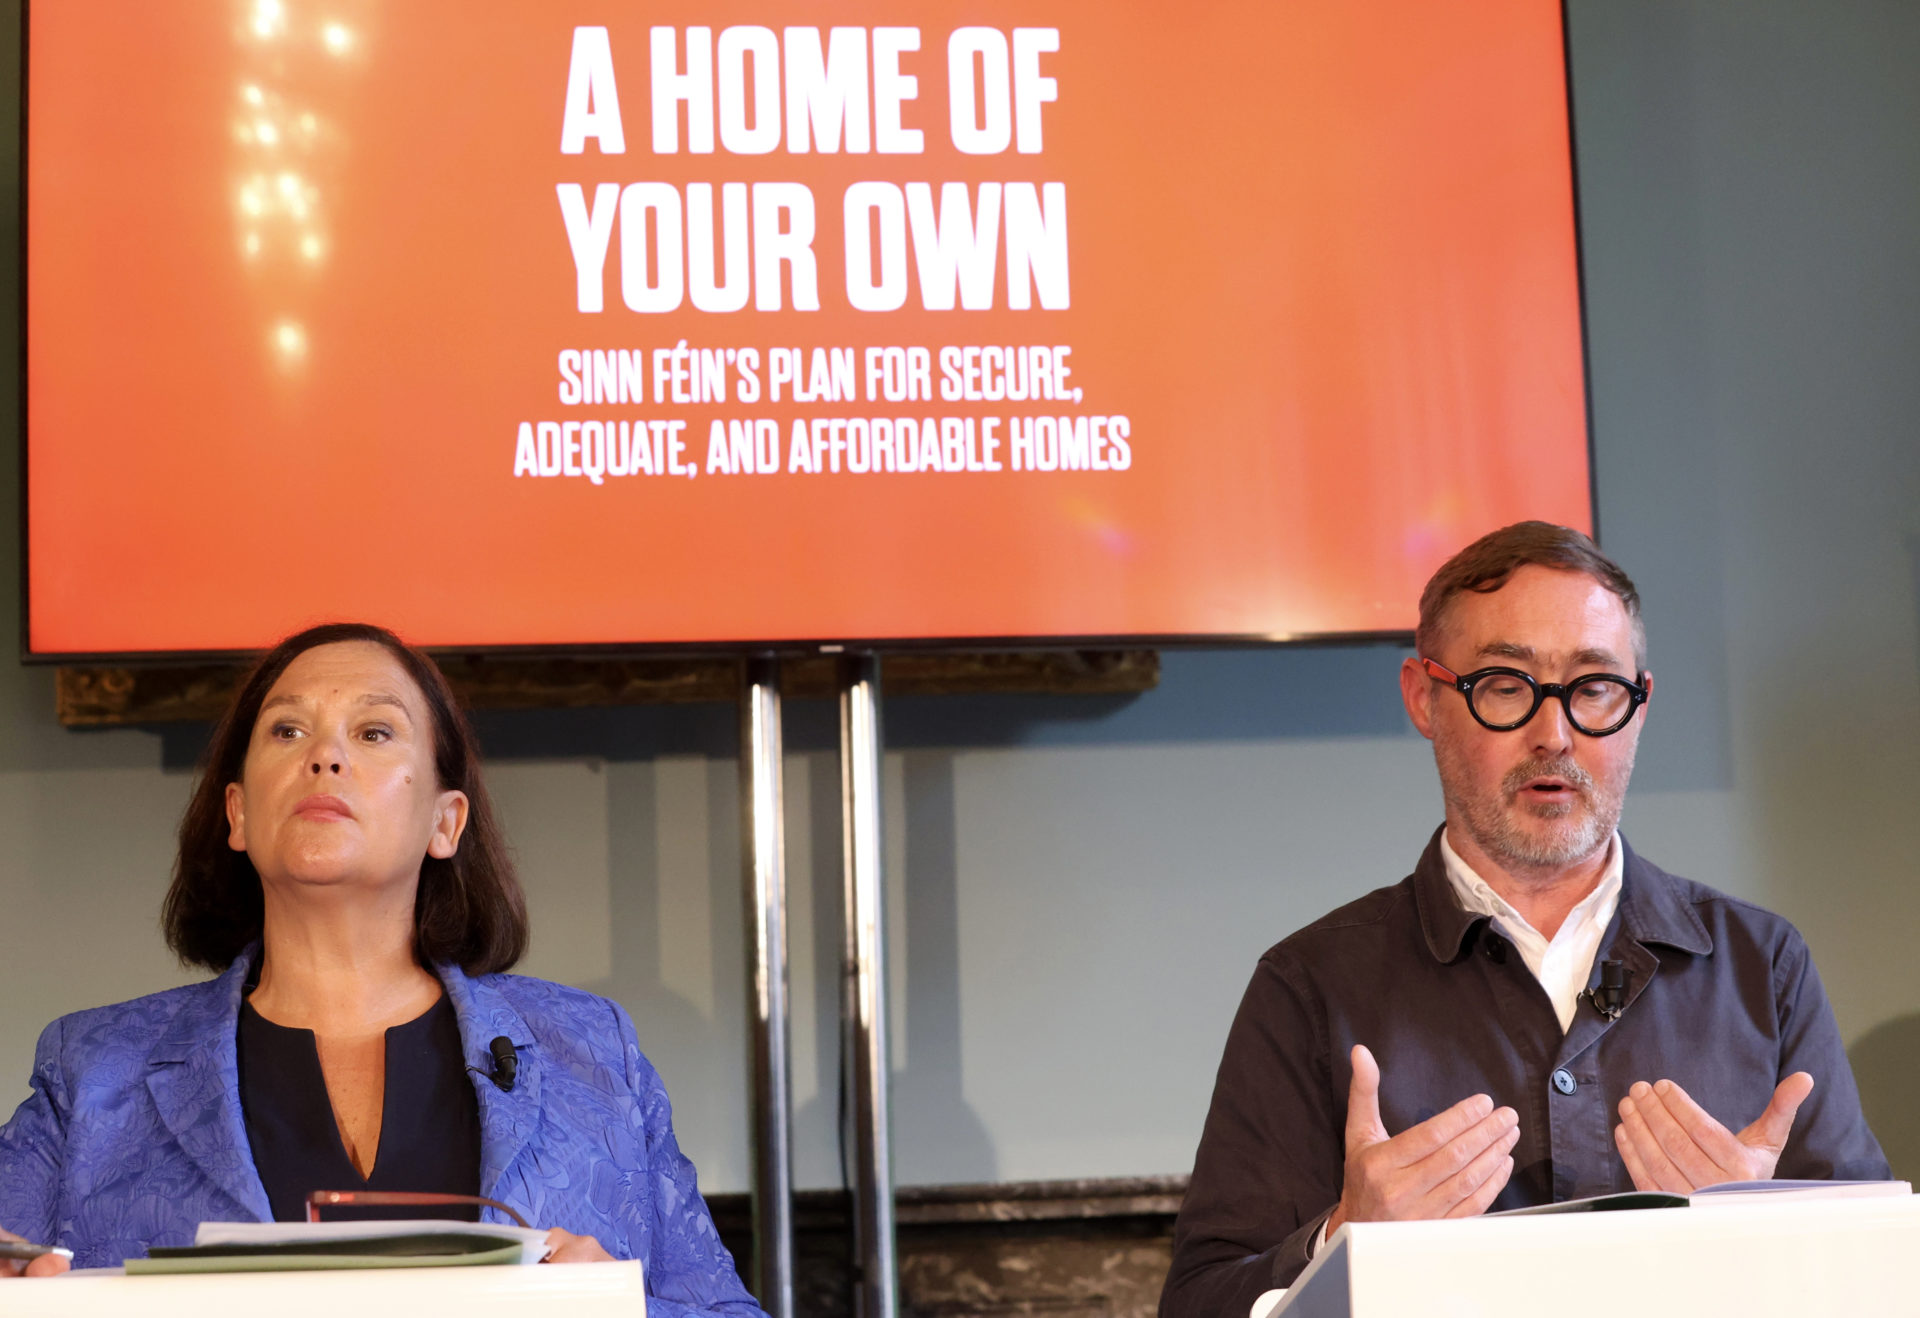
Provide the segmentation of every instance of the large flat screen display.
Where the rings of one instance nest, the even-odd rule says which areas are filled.
[[[1282,639],[1407,631],[1425,575],[1473,535],[1524,516],[1590,526],[1590,475],[1562,10],[1553,0],[1234,0],[1188,4],[1071,0],[606,3],[598,0],[34,0],[29,15],[26,133],[28,650],[46,658],[247,650],[314,619],[364,617],[441,647]]]

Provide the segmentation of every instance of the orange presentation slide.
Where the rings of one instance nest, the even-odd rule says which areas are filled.
[[[27,550],[29,649],[43,656],[248,650],[312,620],[368,618],[440,647],[1082,638],[1269,639],[1410,630],[1425,575],[1472,536],[1524,516],[1589,526],[1592,508],[1561,6],[1553,0],[1238,0],[1182,5],[1085,0],[621,4],[555,0],[37,0],[28,31]]]

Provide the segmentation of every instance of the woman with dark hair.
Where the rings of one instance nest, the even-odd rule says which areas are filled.
[[[39,1040],[30,1096],[0,1133],[0,1225],[73,1251],[75,1266],[111,1266],[154,1247],[190,1244],[199,1221],[302,1220],[312,1190],[485,1196],[548,1228],[553,1261],[640,1258],[653,1314],[757,1317],[672,1135],[667,1097],[619,1005],[564,986],[505,974],[528,943],[524,902],[480,776],[474,737],[433,662],[380,627],[336,623],[291,636],[258,661],[215,733],[181,828],[177,865],[162,917],[168,943],[184,962],[218,972],[217,979],[56,1020]],[[50,1256],[27,1271],[62,1270]]]

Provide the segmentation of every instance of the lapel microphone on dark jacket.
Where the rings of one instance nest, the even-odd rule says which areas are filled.
[[[1600,962],[1599,980],[1596,986],[1588,991],[1588,995],[1597,1011],[1609,1021],[1617,1020],[1623,1012],[1627,995],[1627,973],[1621,961],[1608,959]]]

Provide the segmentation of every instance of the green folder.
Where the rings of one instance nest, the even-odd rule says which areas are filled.
[[[518,1264],[522,1256],[523,1243],[514,1238],[475,1234],[422,1233],[304,1241],[284,1244],[232,1244],[152,1249],[146,1259],[127,1259],[125,1267],[127,1274],[165,1274],[437,1267]]]

